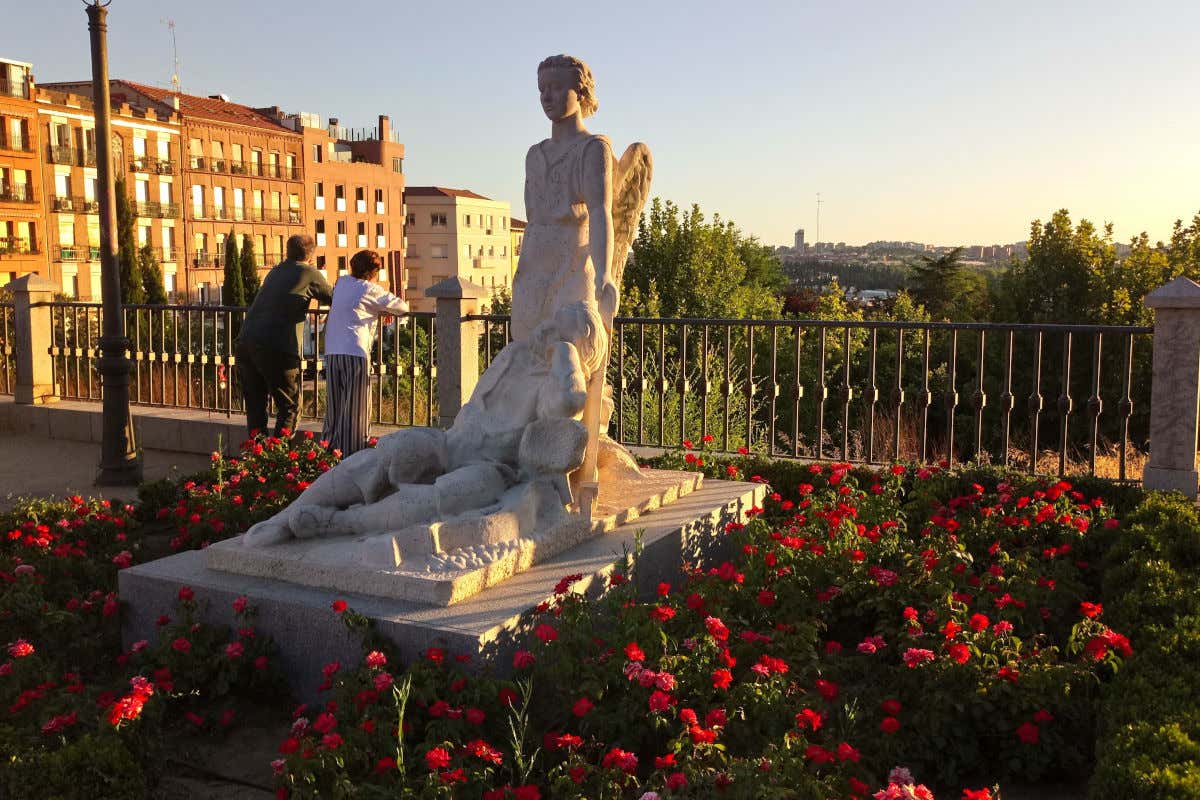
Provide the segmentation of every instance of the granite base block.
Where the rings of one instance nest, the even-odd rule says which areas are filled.
[[[762,505],[766,488],[760,484],[709,480],[689,495],[559,554],[464,601],[448,607],[320,589],[275,580],[207,569],[203,551],[189,551],[120,571],[119,592],[124,603],[123,636],[126,644],[155,636],[158,615],[173,613],[179,586],[191,586],[204,607],[202,618],[217,625],[233,623],[232,601],[243,594],[258,611],[257,628],[279,644],[285,674],[299,699],[315,700],[323,664],[333,661],[354,665],[361,657],[360,646],[329,607],[334,599],[343,598],[357,611],[373,619],[377,632],[393,641],[403,659],[412,660],[430,646],[445,647],[449,653],[471,655],[474,668],[503,675],[511,666],[511,654],[525,641],[533,608],[553,595],[553,587],[565,574],[583,574],[574,591],[597,591],[624,552],[632,553],[640,536],[642,548],[636,573],[640,589],[649,594],[660,581],[678,581],[684,561],[703,565],[728,554],[724,529],[729,522],[745,522],[751,508]]]

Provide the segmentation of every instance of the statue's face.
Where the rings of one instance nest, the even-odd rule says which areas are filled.
[[[548,68],[538,72],[538,82],[541,104],[546,115],[552,122],[578,115],[581,111],[578,96],[576,74],[574,70],[565,68]]]

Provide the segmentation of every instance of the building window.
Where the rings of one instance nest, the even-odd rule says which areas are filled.
[[[393,172],[398,173],[403,173],[403,158],[392,158],[392,166]]]
[[[471,223],[472,214],[464,214],[464,223],[465,227],[471,227],[472,221]]]
[[[385,234],[385,227],[383,222],[377,222],[375,228],[375,233],[377,237],[383,237]]]
[[[325,234],[325,223],[324,219],[317,219],[315,225],[315,232],[317,236],[321,236]]]
[[[415,226],[416,220],[416,213],[409,213],[406,218],[406,226]]]
[[[374,198],[376,203],[380,203],[384,202],[384,193],[382,189],[378,188],[374,190]]]
[[[324,269],[326,265],[326,256],[322,255],[318,255],[316,259],[316,267],[320,270]]]
[[[432,244],[430,256],[434,259],[444,259],[448,258],[447,247],[445,244]]]
[[[347,233],[346,223],[344,220],[337,220],[337,231],[338,235],[343,236]]]
[[[346,256],[338,256],[337,259],[338,272],[339,276],[348,274],[346,266]]]
[[[463,258],[466,260],[470,260],[471,256],[471,246],[468,244],[463,244]]]
[[[445,227],[447,224],[447,215],[444,213],[431,213],[431,226],[438,227]]]
[[[323,163],[323,146],[319,143],[314,143],[312,146],[312,160],[316,163]]]

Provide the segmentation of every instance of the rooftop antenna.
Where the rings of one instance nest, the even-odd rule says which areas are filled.
[[[172,42],[173,60],[173,65],[174,69],[171,78],[171,86],[175,93],[181,94],[180,67],[175,30],[176,26],[174,19],[160,19],[160,24],[164,24],[169,30]]]

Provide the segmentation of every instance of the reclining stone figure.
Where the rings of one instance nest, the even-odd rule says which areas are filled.
[[[605,331],[594,304],[576,302],[562,306],[526,339],[512,342],[497,355],[449,429],[410,428],[382,437],[374,449],[360,450],[318,478],[287,508],[250,529],[243,541],[246,546],[265,546],[297,538],[386,533],[495,506],[515,484],[545,481],[565,507],[572,500],[568,474],[582,465],[587,436],[580,419],[587,399],[587,376],[597,368],[605,352]]]

